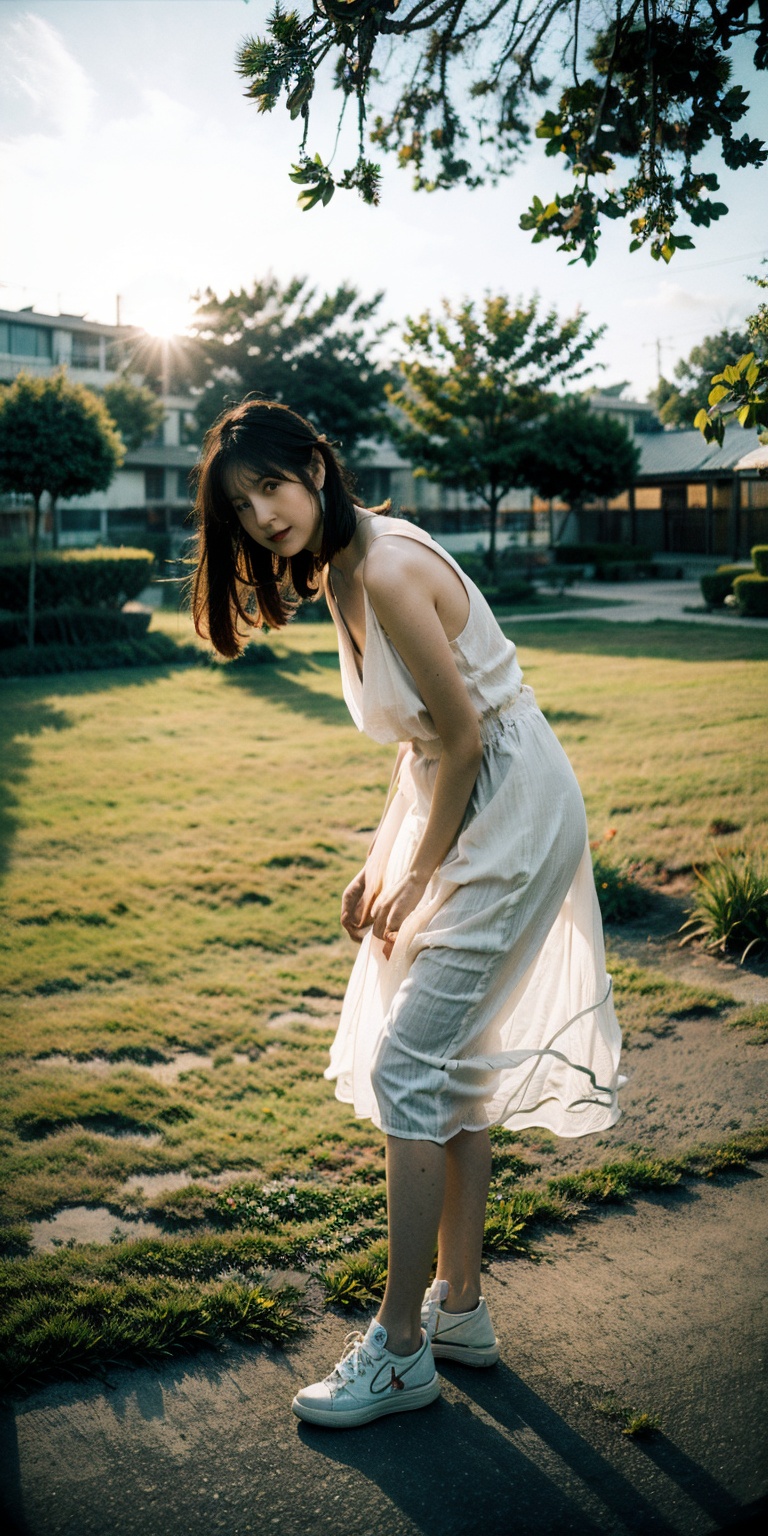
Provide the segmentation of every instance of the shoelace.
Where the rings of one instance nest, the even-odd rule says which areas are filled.
[[[351,1380],[356,1376],[364,1374],[365,1369],[374,1363],[375,1356],[369,1353],[364,1334],[357,1329],[346,1336],[342,1356],[326,1380],[329,1385],[333,1386]]]

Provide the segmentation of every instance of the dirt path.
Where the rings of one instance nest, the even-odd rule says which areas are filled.
[[[111,1372],[107,1381],[49,1387],[14,1406],[2,1416],[0,1433],[9,1517],[28,1536],[201,1536],[216,1531],[297,1536],[540,1536],[544,1533],[652,1533],[694,1536],[732,1527],[767,1493],[764,1432],[768,1403],[759,1342],[764,1339],[765,1170],[756,1167],[747,1175],[650,1198],[544,1241],[542,1262],[495,1262],[485,1287],[502,1345],[502,1364],[486,1373],[445,1367],[442,1399],[429,1409],[342,1434],[300,1426],[288,1410],[296,1386],[328,1371],[350,1322],[326,1315],[291,1355],[234,1349],[154,1369]],[[662,1415],[662,1431],[645,1441],[631,1439],[593,1406],[610,1395],[617,1404]]]

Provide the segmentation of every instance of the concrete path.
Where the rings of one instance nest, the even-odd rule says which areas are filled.
[[[579,582],[568,590],[583,600],[592,597],[611,600],[617,606],[593,607],[584,600],[577,607],[542,613],[532,609],[498,614],[500,618],[520,623],[528,621],[549,622],[565,619],[599,619],[608,622],[646,623],[658,620],[715,625],[722,629],[745,628],[768,631],[768,620],[743,618],[727,609],[711,613],[685,610],[702,608],[702,595],[698,582],[684,581],[646,581],[634,583]]]
[[[323,1314],[306,1340],[289,1354],[240,1349],[180,1359],[162,1368],[112,1371],[106,1380],[54,1386],[16,1403],[0,1420],[0,1439],[9,1529],[35,1536],[267,1536],[557,1536],[563,1533],[652,1533],[656,1536],[704,1536],[713,1531],[764,1529],[768,1400],[764,1367],[766,1171],[756,1164],[748,1175],[649,1197],[543,1241],[541,1263],[513,1260],[494,1263],[485,1288],[502,1346],[502,1363],[486,1372],[445,1366],[442,1399],[419,1413],[396,1416],[356,1431],[330,1432],[299,1424],[288,1408],[297,1385],[325,1374],[337,1356],[351,1320]],[[662,1431],[648,1440],[632,1440],[594,1406],[610,1394],[620,1404],[662,1415]]]

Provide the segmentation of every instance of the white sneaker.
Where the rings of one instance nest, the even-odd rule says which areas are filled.
[[[293,1400],[292,1409],[297,1416],[308,1422],[333,1428],[355,1427],[387,1414],[421,1408],[440,1396],[441,1384],[435,1369],[428,1336],[423,1331],[419,1350],[407,1357],[396,1355],[387,1349],[387,1330],[373,1319],[365,1335],[358,1331],[348,1336],[341,1359],[329,1376],[322,1381],[301,1389]]]
[[[477,1305],[471,1312],[453,1313],[443,1310],[439,1304],[447,1297],[450,1286],[446,1280],[436,1280],[426,1292],[422,1306],[421,1321],[431,1343],[434,1359],[443,1358],[471,1366],[482,1367],[493,1365],[499,1358],[499,1349],[485,1300],[481,1295]]]

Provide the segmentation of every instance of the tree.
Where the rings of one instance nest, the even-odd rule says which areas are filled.
[[[106,489],[124,458],[124,447],[103,402],[84,386],[71,383],[63,370],[43,379],[21,373],[12,385],[0,391],[0,489],[33,498],[29,587],[29,647],[34,647],[35,581],[42,494],[48,492],[55,529],[57,500],[62,496],[84,495],[94,490]]]
[[[461,488],[478,497],[488,508],[490,539],[486,560],[491,569],[495,566],[497,512],[503,496],[512,488],[526,486],[530,469],[530,438],[535,426],[550,415],[558,398],[551,389],[553,381],[578,380],[595,366],[581,367],[603,330],[585,331],[583,313],[561,322],[553,309],[540,316],[538,296],[512,307],[506,295],[486,296],[479,316],[469,300],[455,310],[444,299],[442,318],[434,319],[428,311],[418,320],[408,320],[403,338],[409,355],[401,362],[402,386],[387,393],[395,410],[389,431],[420,471],[432,479]]]
[[[572,512],[578,512],[584,503],[596,497],[617,496],[633,482],[641,455],[623,423],[592,409],[586,400],[569,400],[558,406],[544,421],[537,424],[530,436],[525,467],[528,483],[544,498],[565,500],[570,510],[559,531],[558,541]]]
[[[210,289],[203,295],[193,323],[196,337],[193,347],[197,384],[203,387],[197,413],[201,428],[206,429],[226,405],[250,392],[284,402],[339,440],[350,455],[359,441],[381,430],[385,383],[391,374],[375,358],[376,345],[388,327],[373,324],[383,295],[362,301],[357,289],[344,283],[333,293],[319,296],[304,278],[295,278],[283,288],[273,276],[220,300]]]
[[[689,357],[678,362],[674,371],[675,383],[662,376],[648,398],[657,410],[664,425],[691,428],[695,414],[702,408],[706,408],[713,373],[728,364],[736,362],[749,348],[749,339],[747,331],[730,331],[725,328],[718,334],[706,337],[690,351]]]
[[[761,303],[755,313],[746,319],[749,349],[737,361],[723,367],[722,352],[715,366],[720,370],[711,378],[707,404],[700,409],[694,420],[708,442],[715,441],[722,445],[725,426],[729,418],[735,417],[741,427],[758,427],[760,443],[768,444],[768,303]],[[768,289],[768,277],[753,276],[750,280],[762,289]],[[764,467],[758,473],[765,475]]]
[[[733,77],[729,51],[737,38],[753,39],[755,68],[768,68],[768,4],[749,0],[612,0],[610,7],[601,0],[310,0],[290,11],[276,0],[263,36],[244,40],[236,64],[260,112],[271,112],[284,92],[290,117],[302,123],[298,162],[292,173],[303,209],[327,204],[337,187],[357,190],[368,204],[380,201],[380,166],[366,155],[366,123],[373,96],[384,97],[384,110],[374,117],[370,139],[412,171],[417,190],[477,185],[509,173],[530,140],[535,103],[545,97],[557,102],[539,117],[534,133],[574,176],[573,190],[534,201],[519,222],[538,241],[555,237],[574,260],[594,261],[603,219],[629,219],[634,250],[648,243],[652,257],[669,261],[675,249],[692,247],[690,235],[674,233],[681,214],[703,228],[729,211],[707,195],[718,190],[717,174],[693,164],[712,140],[730,169],[763,165],[768,154],[761,141],[733,131],[748,111],[748,93]],[[340,173],[307,150],[311,104],[319,75],[325,63],[332,64],[343,116],[350,99],[357,104],[358,160]]]
[[[130,451],[135,450],[154,435],[163,423],[165,413],[163,403],[151,389],[145,385],[137,386],[124,374],[105,387],[103,393],[104,401],[126,447]]]

